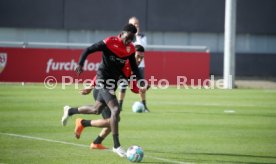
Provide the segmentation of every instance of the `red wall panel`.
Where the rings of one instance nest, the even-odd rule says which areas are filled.
[[[101,52],[89,55],[84,68],[86,71],[79,77],[75,74],[74,69],[77,63],[82,50],[78,49],[54,49],[32,48],[0,48],[0,81],[5,82],[43,82],[47,76],[54,76],[58,82],[61,82],[63,76],[70,76],[76,79],[92,79],[96,73],[97,66],[99,65],[101,58]],[[210,65],[210,57],[209,53],[203,52],[184,52],[162,51],[147,51],[145,55],[146,71],[146,78],[153,76],[158,80],[163,79],[167,79],[170,84],[176,84],[177,80],[177,76],[184,76],[188,79],[187,84],[191,84],[191,79],[195,80],[194,84],[198,84],[199,80],[209,79]]]
[[[145,56],[146,56],[146,77],[150,79],[150,76],[154,76],[158,79],[168,79],[170,83],[175,85],[177,82],[177,76],[185,76],[187,79],[187,84],[191,84],[191,79],[194,79],[197,86],[199,79],[201,79],[201,84],[205,79],[209,79],[210,65],[210,57],[209,53],[203,52],[189,52],[155,51],[151,52],[147,52]]]

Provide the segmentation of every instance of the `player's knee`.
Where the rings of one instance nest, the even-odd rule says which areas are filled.
[[[102,112],[97,108],[93,108],[95,109],[92,109],[91,108],[90,113],[97,115],[98,115]]]
[[[116,116],[116,117],[119,116],[120,112],[120,110],[119,106],[114,106],[111,111],[111,115]]]
[[[110,118],[106,119],[109,125],[110,123]]]

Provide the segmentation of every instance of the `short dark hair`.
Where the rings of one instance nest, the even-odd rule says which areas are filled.
[[[141,45],[135,45],[135,47],[136,51],[140,52],[144,52],[145,51],[143,46]]]
[[[123,31],[130,32],[134,34],[138,33],[137,32],[137,28],[132,24],[126,24],[123,29]]]

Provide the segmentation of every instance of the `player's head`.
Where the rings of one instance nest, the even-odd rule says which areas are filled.
[[[144,57],[144,53],[145,51],[143,46],[141,45],[136,45],[135,47],[136,51],[135,56],[137,65],[139,65],[141,61],[142,61]]]
[[[129,22],[127,23],[132,24],[137,28],[137,32],[138,34],[140,30],[140,26],[139,21],[137,17],[133,16],[134,17],[129,18]]]
[[[124,44],[127,45],[129,44],[134,40],[136,32],[137,32],[137,30],[135,26],[131,24],[126,24],[128,25],[125,25],[122,32],[120,36]]]

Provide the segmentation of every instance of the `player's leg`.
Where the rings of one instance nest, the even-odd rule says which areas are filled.
[[[116,96],[113,90],[103,89],[102,89],[99,94],[101,94],[104,100],[111,112],[110,123],[111,131],[113,136],[113,140],[114,144],[113,151],[121,157],[125,157],[126,156],[126,152],[121,146],[119,139],[119,121],[120,109],[118,101]]]
[[[99,89],[94,89],[93,92],[93,97],[96,102],[94,106],[92,105],[83,106],[79,107],[73,108],[69,106],[65,106],[64,109],[63,115],[61,121],[63,126],[65,126],[66,125],[69,118],[71,116],[75,114],[99,114],[101,111],[102,110],[101,107],[103,108],[105,107],[101,104],[105,103],[102,101],[101,103],[101,97],[100,97],[98,98],[99,95]],[[98,103],[97,101],[97,97],[98,99]]]
[[[82,132],[85,127],[96,127],[101,128],[110,127],[110,120],[108,119],[104,119],[90,120],[86,120],[81,118],[77,118],[75,122],[75,128],[74,132],[77,139],[79,139]]]
[[[110,125],[110,120],[108,119],[89,120],[86,120],[79,118],[75,120],[75,128],[74,132],[77,139],[79,139],[82,132],[84,128],[89,126],[92,127],[98,127],[100,128],[105,127],[109,127]],[[104,109],[106,105],[99,100],[97,100],[95,104],[96,109],[93,109],[95,112],[89,114],[99,114]],[[80,107],[79,110],[80,113],[84,114],[88,114],[88,113],[87,108],[88,107]]]
[[[85,127],[92,127],[90,126],[97,127],[101,127],[99,128],[106,127],[110,127],[110,119],[106,119],[90,120],[86,120],[78,118],[75,123],[75,134],[76,138],[80,138],[81,133]],[[96,111],[96,114],[98,114],[102,112],[102,110],[103,110],[107,107],[105,101],[104,103],[103,94],[100,94],[100,90],[97,95],[95,105],[95,109],[92,109]],[[87,109],[87,107],[82,107],[84,108],[80,108],[79,112],[90,112]],[[91,109],[90,113],[92,111]],[[104,94],[104,89],[103,92]]]
[[[149,110],[146,103],[146,91],[144,92],[139,93],[139,94],[141,101],[145,107],[145,112],[149,112]],[[144,67],[140,67],[138,68],[141,75],[144,80]]]
[[[104,139],[110,134],[111,130],[111,128],[109,127],[105,127],[107,128],[102,128],[104,129],[100,132],[99,136],[103,138]]]
[[[144,92],[140,92],[139,94],[141,101],[143,104],[145,108],[145,112],[149,112],[149,110],[146,104],[146,91]]]
[[[120,91],[118,95],[119,107],[120,105],[121,111],[123,109],[122,106],[123,106],[123,102],[125,97],[126,91],[126,89],[120,89]]]
[[[97,101],[96,100],[95,105],[86,105],[78,107],[73,107],[65,106],[64,109],[63,115],[61,121],[62,125],[65,126],[66,126],[67,123],[70,116],[77,114],[100,114],[101,110],[102,110],[101,108],[103,105],[103,103],[99,101]]]
[[[120,146],[120,143],[118,137],[119,133],[118,130],[119,118],[120,110],[118,102],[116,99],[115,99],[108,101],[108,104],[107,104],[111,111],[110,123],[112,134],[113,134],[114,146],[116,148]]]
[[[105,127],[107,128],[103,128],[102,130],[95,140],[91,143],[90,148],[93,149],[107,149],[102,143],[102,142],[110,133],[111,132],[111,128],[109,127]]]
[[[102,141],[110,134],[111,130],[111,128],[110,127],[106,127],[105,129],[104,127],[96,139],[91,143],[90,148],[93,149],[106,149],[106,147],[102,145]],[[105,119],[109,119],[111,117],[111,113],[110,109],[106,106],[103,110],[102,113],[102,117]]]
[[[105,109],[106,105],[106,104],[103,99],[103,97],[99,94],[100,90],[98,89],[94,89],[93,92],[93,97],[95,101],[96,101],[94,105],[88,105],[82,106],[76,109],[72,109],[71,113],[69,109],[69,116],[76,114],[99,114]]]
[[[111,111],[111,113],[110,124],[113,137],[114,147],[113,146],[113,151],[121,157],[125,157],[126,156],[126,152],[121,146],[119,139],[119,118],[120,110],[119,105],[117,99],[112,99],[114,100],[110,100],[107,104]]]
[[[125,97],[126,91],[126,89],[128,85],[128,83],[126,83],[122,82],[121,84],[120,82],[120,87],[119,85],[120,91],[118,95],[119,106],[120,106],[122,112],[123,107],[122,109],[123,105],[123,102]]]

